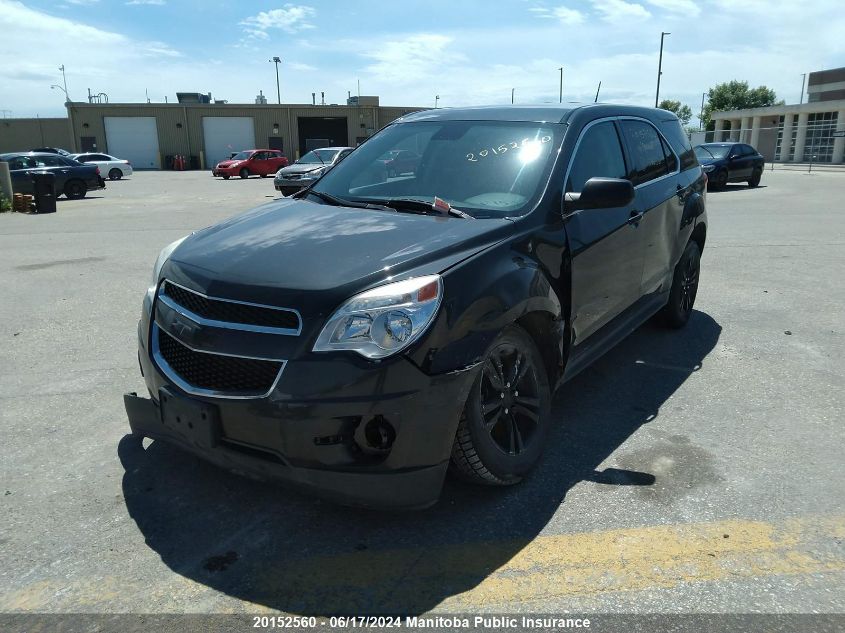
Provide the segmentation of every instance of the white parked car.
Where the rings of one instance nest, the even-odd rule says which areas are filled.
[[[110,155],[99,153],[81,153],[77,154],[72,154],[71,157],[79,162],[93,164],[98,166],[101,174],[105,175],[111,180],[118,180],[125,176],[130,176],[133,172],[132,166],[128,160],[119,159]]]

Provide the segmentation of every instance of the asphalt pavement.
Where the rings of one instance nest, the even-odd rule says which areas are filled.
[[[342,508],[288,489],[243,479],[162,444],[130,439],[121,394],[145,389],[136,358],[136,324],[158,250],[184,234],[274,198],[271,179],[216,180],[206,172],[140,172],[80,201],[59,201],[56,215],[0,214],[0,550],[0,612],[100,613],[233,612],[341,613],[618,612],[832,613],[845,611],[845,486],[843,482],[843,410],[845,406],[845,173],[766,172],[758,190],[736,184],[707,196],[710,223],[695,314],[685,330],[669,332],[648,323],[558,392],[552,412],[557,422],[540,467],[523,484],[505,489],[478,488],[449,480],[438,505],[426,512],[395,515]]]

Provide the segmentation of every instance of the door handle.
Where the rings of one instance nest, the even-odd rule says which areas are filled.
[[[640,211],[632,210],[629,218],[626,223],[632,225],[637,226],[642,219],[644,214]]]

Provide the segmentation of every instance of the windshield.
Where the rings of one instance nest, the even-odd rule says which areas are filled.
[[[253,152],[249,151],[243,151],[233,155],[230,160],[246,160],[251,156]]]
[[[469,121],[419,121],[389,126],[373,137],[330,171],[313,188],[341,199],[356,201],[369,200],[410,199],[431,203],[437,197],[476,217],[505,217],[526,213],[541,195],[559,147],[564,127],[557,124],[524,122]],[[389,169],[384,162],[386,154],[408,149],[414,158],[399,169]]]
[[[697,157],[700,161],[705,160],[720,159],[726,157],[730,149],[730,145],[698,145],[694,150]]]
[[[331,150],[320,149],[316,150],[313,150],[307,153],[295,162],[302,164],[330,164],[338,152],[340,150]]]

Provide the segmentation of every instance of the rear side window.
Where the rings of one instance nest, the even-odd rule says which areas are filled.
[[[689,169],[699,164],[694,151],[686,134],[677,119],[673,119],[661,122],[660,129],[674,151],[680,157],[681,171]]]
[[[612,122],[608,121],[593,125],[586,131],[581,139],[572,162],[566,184],[566,192],[581,193],[586,181],[593,177],[627,178],[625,162],[616,128]]]
[[[633,164],[630,173],[630,179],[635,186],[664,176],[669,173],[666,162],[663,145],[657,131],[650,125],[642,121],[630,120],[621,120],[620,124],[628,146]]]

